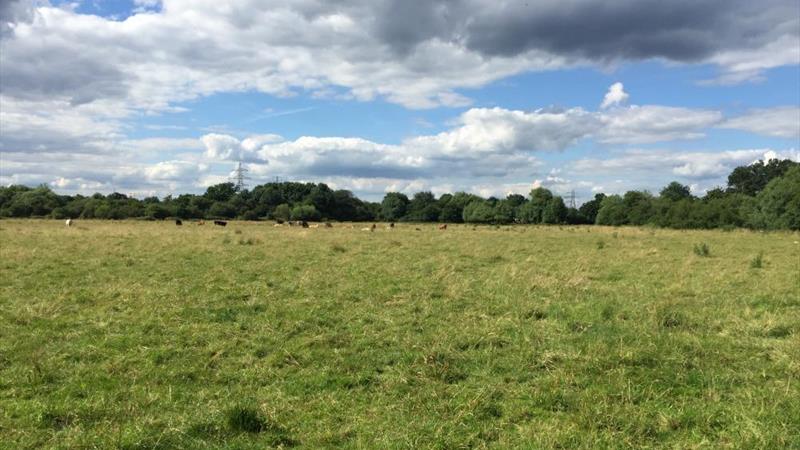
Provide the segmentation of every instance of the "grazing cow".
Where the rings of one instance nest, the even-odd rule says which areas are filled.
[[[393,222],[388,225],[387,226],[386,228],[390,230],[394,228],[395,226],[395,224]]]
[[[274,227],[282,227],[283,225],[279,223],[277,223],[272,226]]]
[[[214,220],[214,225],[216,225],[224,227],[227,225],[227,221],[218,220]]]
[[[182,225],[182,221],[180,219],[176,219],[175,221],[175,225],[177,226],[181,226]]]
[[[370,227],[364,227],[366,228],[362,228],[361,231],[367,231],[372,232],[374,229]]]
[[[334,226],[331,223],[327,222],[325,222],[324,225],[326,228],[331,228]]]
[[[280,219],[276,219],[276,223],[280,225],[284,223],[284,220]]]
[[[447,228],[447,224],[442,224],[438,226],[438,229],[441,230],[446,230]]]
[[[418,231],[422,231],[420,228],[416,227],[415,230]]]
[[[377,224],[374,224],[374,222],[371,228],[371,229],[373,232],[376,228],[377,230]]]
[[[204,225],[205,221],[204,223],[204,220],[199,220],[197,224],[198,225]]]
[[[68,220],[67,218],[65,223],[67,227],[70,227],[72,224],[72,220],[70,217]]]
[[[301,223],[301,226],[304,228],[309,228],[309,223],[308,225],[307,221],[303,220]]]
[[[309,225],[309,228],[319,228],[319,224],[311,224],[313,225]]]

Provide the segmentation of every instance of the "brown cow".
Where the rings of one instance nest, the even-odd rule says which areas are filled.
[[[442,224],[438,226],[438,229],[441,230],[446,230],[447,228],[447,224]]]

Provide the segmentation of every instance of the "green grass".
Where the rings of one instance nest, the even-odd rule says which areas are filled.
[[[798,234],[587,227],[496,227],[405,225],[372,233],[338,224],[332,229],[274,228],[272,224],[231,222],[226,228],[188,223],[79,221],[70,229],[60,221],[0,221],[0,448],[449,448],[782,448],[800,448],[800,247]],[[712,258],[694,254],[698,241],[713,249]],[[748,263],[755,254],[769,262],[754,271]]]

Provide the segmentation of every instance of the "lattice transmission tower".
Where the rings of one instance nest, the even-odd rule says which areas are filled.
[[[247,175],[248,169],[242,165],[242,161],[239,161],[235,170],[234,171],[234,176],[232,180],[235,184],[235,189],[238,191],[244,191],[247,187],[246,180],[251,179]]]

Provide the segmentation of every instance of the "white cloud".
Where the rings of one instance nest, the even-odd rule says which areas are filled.
[[[608,108],[612,106],[622,104],[628,100],[629,96],[624,90],[624,85],[620,82],[616,82],[610,86],[609,90],[605,95],[603,100],[601,104],[601,108],[604,109]]]
[[[597,135],[599,141],[611,144],[638,144],[688,139],[696,139],[704,136],[703,130],[721,121],[723,116],[720,111],[690,109],[686,108],[651,105],[638,106],[633,105],[626,108],[616,108],[600,115],[604,125]]]
[[[783,138],[796,138],[800,137],[800,107],[792,106],[750,110],[747,114],[729,119],[719,125],[722,128],[737,129],[767,136]]]

